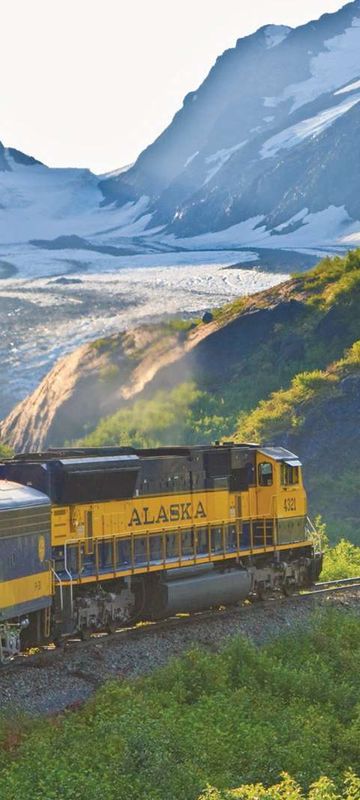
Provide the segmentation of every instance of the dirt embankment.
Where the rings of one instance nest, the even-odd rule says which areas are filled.
[[[17,452],[24,450],[40,450],[47,446],[63,445],[64,441],[81,436],[92,430],[100,419],[114,412],[141,392],[155,379],[158,372],[179,360],[205,336],[210,334],[215,326],[210,324],[192,332],[186,338],[182,333],[163,326],[144,326],[127,333],[111,336],[77,348],[73,353],[60,359],[42,381],[34,392],[15,407],[9,415],[0,424],[0,441],[8,444]]]

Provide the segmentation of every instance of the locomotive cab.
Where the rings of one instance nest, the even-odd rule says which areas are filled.
[[[306,529],[307,509],[306,493],[303,484],[301,462],[295,455],[283,448],[275,448],[270,447],[258,449],[256,457],[257,465],[256,510],[258,517],[274,518],[275,544],[280,545],[304,541]]]

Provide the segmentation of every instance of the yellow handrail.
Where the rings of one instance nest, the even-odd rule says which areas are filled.
[[[257,516],[246,520],[236,517],[210,523],[199,523],[167,529],[148,529],[136,532],[126,532],[94,539],[94,550],[93,554],[96,578],[99,578],[105,568],[113,572],[114,577],[118,574],[120,566],[122,571],[129,570],[133,573],[137,570],[153,570],[160,563],[163,569],[174,563],[178,566],[182,566],[184,562],[193,561],[194,563],[218,560],[222,558],[242,557],[245,551],[249,554],[256,553],[260,549],[277,548],[276,529],[273,522],[272,531],[272,544],[268,544],[268,526],[272,521],[270,517]],[[65,545],[65,568],[71,581],[73,576],[69,570],[70,557],[74,549],[76,554],[75,562],[78,570],[77,580],[81,582],[86,575],[84,568],[88,562],[85,558],[90,556],[86,551],[86,538],[69,540]],[[101,565],[100,545],[110,545],[111,564]],[[192,532],[193,536],[188,555],[184,557],[182,532]],[[242,544],[242,525],[244,521],[249,525],[249,541],[247,545]],[[151,552],[151,542],[156,536],[160,537],[160,551],[157,555]],[[144,561],[138,561],[136,550],[136,542],[141,540]],[[122,541],[127,547],[127,560],[123,560],[117,546]],[[175,547],[169,556],[167,550],[167,536],[176,537],[172,543]],[[201,552],[205,544],[204,540],[200,539],[200,553],[197,532],[206,533],[207,549]],[[218,531],[217,536],[213,538],[214,529]]]

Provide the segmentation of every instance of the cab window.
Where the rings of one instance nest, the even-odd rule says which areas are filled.
[[[260,486],[271,486],[273,483],[273,471],[272,464],[268,462],[261,462],[258,467],[258,481]]]
[[[299,467],[289,465],[285,463],[281,463],[281,484],[284,486],[288,486],[295,485],[299,483]]]

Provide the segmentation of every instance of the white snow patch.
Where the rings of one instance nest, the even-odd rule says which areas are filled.
[[[261,245],[269,236],[264,227],[254,230],[257,225],[261,223],[264,218],[263,216],[257,216],[219,231],[202,234],[193,237],[185,238],[177,238],[172,234],[164,237],[164,241],[171,246],[179,245],[192,250],[208,248],[214,247],[220,249],[230,247]]]
[[[339,240],[342,245],[345,245],[350,247],[353,246],[360,247],[360,222],[358,222],[356,231],[354,228],[353,232],[343,237]],[[353,227],[355,228],[356,223]]]
[[[274,108],[281,102],[278,98],[274,97],[264,97],[263,100],[263,104],[265,108]]]
[[[265,28],[265,32],[266,44],[267,49],[271,49],[279,44],[285,39],[286,39],[291,30],[291,27],[283,26],[270,25]]]
[[[211,155],[206,158],[206,164],[213,164],[210,170],[208,170],[204,185],[206,185],[215,175],[227,162],[235,152],[241,149],[247,142],[247,140],[245,140],[230,148],[226,149],[222,149]]]
[[[196,152],[189,156],[185,162],[184,164],[184,168],[187,168],[196,157],[199,153],[199,151],[196,151]]]
[[[274,107],[290,98],[293,102],[290,114],[305,104],[311,102],[321,95],[335,90],[342,86],[359,74],[360,56],[360,17],[354,17],[351,26],[342,33],[324,42],[325,51],[320,52],[310,60],[311,77],[304,81],[293,84],[287,87],[279,97],[265,98],[264,106],[269,107]]]
[[[301,221],[306,217],[308,213],[308,209],[306,208],[305,208],[292,217],[291,219],[277,226],[276,227],[275,229],[278,233],[287,228],[291,225],[295,224],[300,221]]]
[[[280,235],[275,235],[262,224],[264,217],[257,216],[223,230],[200,235],[186,239],[176,239],[173,235],[164,237],[169,245],[177,244],[192,250],[208,248],[245,247],[257,247],[275,249],[289,249],[296,250],[300,247],[314,248],[318,249],[342,244],[345,237],[356,235],[360,228],[360,222],[352,220],[349,216],[344,206],[338,207],[331,206],[319,212],[309,213],[307,208],[303,209],[287,221],[280,225],[275,229],[279,233],[297,222],[302,221],[302,226],[291,232]]]
[[[261,150],[261,157],[264,158],[272,157],[277,154],[280,149],[289,149],[297,145],[309,137],[314,138],[318,136],[337,119],[348,111],[360,101],[360,93],[338,105],[323,111],[311,118],[302,121],[284,130],[270,138],[263,146]]]
[[[360,79],[338,90],[333,94],[338,95],[339,95],[351,92],[355,90],[360,89]]]
[[[304,224],[293,232],[279,236],[271,236],[272,242],[267,245],[273,247],[289,247],[297,249],[299,247],[324,247],[343,243],[344,237],[358,230],[360,226],[359,222],[354,222],[349,216],[344,206],[337,207],[332,205],[327,208],[315,213],[309,213],[307,208],[292,218],[284,225],[278,228],[284,228],[292,225],[301,219]]]

